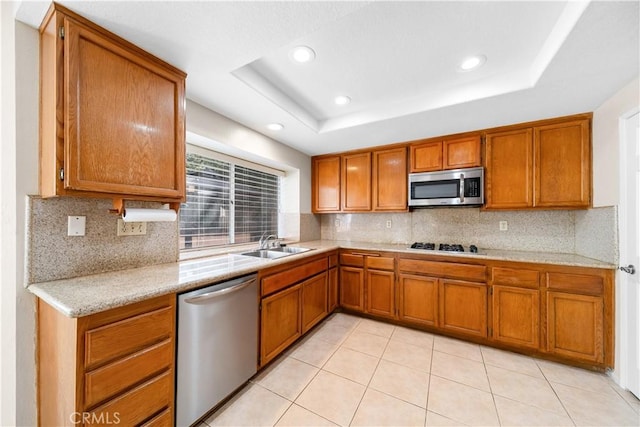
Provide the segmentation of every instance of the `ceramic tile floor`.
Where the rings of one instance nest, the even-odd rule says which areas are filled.
[[[200,426],[453,426],[461,425],[498,426],[640,426],[640,402],[633,395],[621,389],[605,375],[418,331],[339,313],[331,317],[252,380],[244,389]]]

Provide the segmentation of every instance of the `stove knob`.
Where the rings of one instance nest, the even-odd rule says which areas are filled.
[[[478,251],[478,250],[477,246],[473,245],[470,245],[469,249],[471,253],[477,253]]]

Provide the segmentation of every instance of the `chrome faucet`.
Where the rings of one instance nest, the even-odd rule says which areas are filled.
[[[263,233],[259,241],[259,250],[268,249],[271,247],[273,247],[273,245],[277,240],[278,239],[276,235],[270,234],[265,237],[267,233],[267,232]],[[270,240],[271,240],[273,239],[273,243],[270,244]]]

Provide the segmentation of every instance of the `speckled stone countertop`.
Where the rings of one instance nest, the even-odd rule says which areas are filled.
[[[289,246],[298,246],[314,249],[310,251],[277,259],[264,259],[233,254],[229,254],[195,259],[80,277],[32,284],[27,289],[69,317],[81,317],[165,294],[182,292],[231,278],[253,273],[265,268],[340,248],[365,250],[388,251],[427,255],[435,252],[409,248],[407,244],[391,244],[364,242],[338,241],[311,241]],[[480,249],[479,254],[442,252],[436,251],[438,255],[454,257],[526,262],[597,268],[616,269],[615,265],[572,254],[486,250]]]

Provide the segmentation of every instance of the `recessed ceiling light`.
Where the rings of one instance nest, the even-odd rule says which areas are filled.
[[[459,67],[461,71],[470,71],[479,67],[485,63],[487,58],[483,55],[476,55],[466,59],[461,63]]]
[[[278,131],[282,130],[284,127],[285,126],[279,123],[270,123],[272,124],[268,124],[267,127],[269,130]]]
[[[315,60],[315,53],[312,49],[307,46],[299,46],[292,49],[289,53],[289,57],[294,61],[300,63],[306,63]]]
[[[351,102],[351,98],[347,96],[341,95],[340,96],[336,96],[334,99],[335,104],[340,105],[346,105],[350,103]]]

